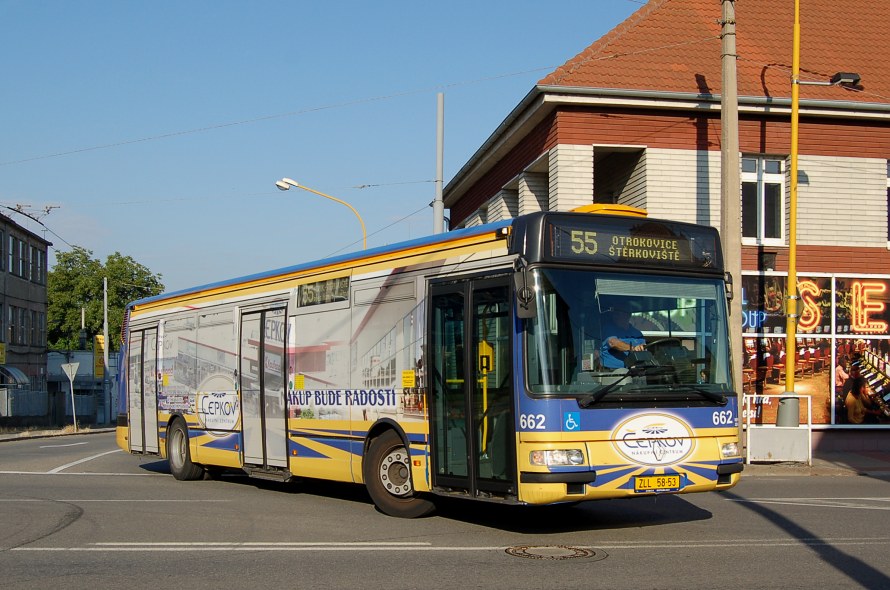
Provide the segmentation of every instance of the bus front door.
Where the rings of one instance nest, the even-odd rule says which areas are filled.
[[[434,488],[463,491],[475,497],[493,494],[515,495],[515,430],[513,414],[510,285],[507,276],[446,283],[431,286],[430,326],[428,347],[431,401],[432,474]]]
[[[277,308],[242,314],[241,322],[240,370],[244,463],[261,469],[279,469],[287,466],[286,420],[284,364],[285,337],[285,308]]]

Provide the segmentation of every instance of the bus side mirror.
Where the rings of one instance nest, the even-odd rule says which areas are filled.
[[[536,317],[536,303],[534,290],[529,284],[529,272],[526,269],[514,271],[514,288],[516,304],[516,314],[519,319],[528,319]]]
[[[733,282],[733,278],[730,272],[725,272],[725,289],[727,301],[730,302],[733,300],[734,293]]]

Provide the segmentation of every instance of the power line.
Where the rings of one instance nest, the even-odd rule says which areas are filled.
[[[96,202],[79,206],[84,207],[99,207],[145,205],[151,205],[207,201],[211,200],[215,202],[226,200],[241,200],[251,198],[279,197],[281,193],[277,190],[224,196],[216,195],[209,195],[194,197],[148,197],[137,200]],[[381,183],[369,183],[331,188],[332,191],[340,191],[354,189],[378,188],[383,187],[434,183],[436,180],[415,180],[408,181]]]
[[[419,209],[369,234],[369,237],[374,236],[418,214],[428,209],[429,205],[425,205]],[[329,254],[328,257],[333,256],[347,249],[356,245],[362,241],[360,240],[356,240]]]
[[[14,160],[0,162],[0,166],[6,166],[100,150],[205,132],[266,121],[297,116],[322,111],[382,101],[451,88],[470,85],[534,73],[540,71],[552,69],[552,66],[534,69],[439,85],[372,97],[368,97],[293,111],[222,123],[139,138],[63,151]]]
[[[40,219],[25,212],[21,206],[12,207],[5,205],[0,205],[1,206],[14,212],[22,215],[34,221],[44,228],[47,231],[73,249],[76,247],[63,238],[58,234],[43,223]]]

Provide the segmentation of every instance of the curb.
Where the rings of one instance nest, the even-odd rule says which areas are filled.
[[[73,432],[58,430],[29,431],[16,433],[0,434],[0,443],[23,440],[51,438],[72,435],[79,435],[100,434],[110,432],[115,432],[115,427],[107,427],[109,428],[85,429],[80,430],[77,432]]]

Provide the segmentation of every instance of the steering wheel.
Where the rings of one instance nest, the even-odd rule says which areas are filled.
[[[659,346],[668,343],[673,343],[678,346],[682,346],[682,341],[678,338],[670,337],[655,340],[644,345],[646,349],[653,346]]]

